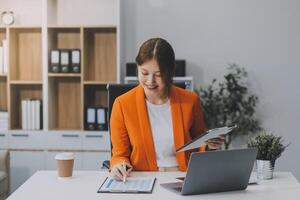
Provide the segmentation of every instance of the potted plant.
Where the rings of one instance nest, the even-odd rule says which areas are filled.
[[[253,147],[258,149],[257,160],[256,165],[257,163],[257,174],[259,179],[272,179],[273,177],[273,173],[276,159],[280,157],[282,153],[288,145],[284,145],[283,142],[282,137],[273,135],[274,134],[268,134],[264,131],[262,134],[258,135],[253,139],[251,139],[248,143],[248,147]]]
[[[255,133],[261,130],[261,124],[259,120],[255,117],[255,108],[259,98],[255,95],[250,93],[248,88],[247,77],[247,73],[245,69],[235,64],[231,64],[228,68],[228,73],[224,75],[224,80],[219,82],[215,79],[212,80],[211,84],[196,91],[201,98],[202,106],[204,111],[205,123],[207,129],[210,129],[225,126],[230,126],[237,125],[237,127],[234,131],[234,134],[230,134],[231,137],[227,137],[225,143],[226,150],[232,141],[232,137],[241,135],[250,135]]]

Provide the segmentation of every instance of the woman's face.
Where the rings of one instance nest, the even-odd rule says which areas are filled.
[[[138,66],[138,78],[139,82],[144,89],[146,95],[153,95],[158,97],[165,94],[166,90],[166,85],[163,81],[161,75],[161,74],[158,63],[155,59],[153,59],[146,62],[142,65]]]

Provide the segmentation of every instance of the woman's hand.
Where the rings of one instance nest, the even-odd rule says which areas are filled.
[[[207,145],[209,150],[217,150],[221,149],[221,148],[223,145],[225,141],[225,136],[223,135],[219,135],[219,137],[208,139],[206,142]]]
[[[125,162],[124,163],[120,162],[120,163],[114,165],[111,169],[110,175],[113,179],[118,180],[123,180],[124,176],[125,178],[129,176],[130,176],[130,172],[132,171],[133,167],[129,164]]]

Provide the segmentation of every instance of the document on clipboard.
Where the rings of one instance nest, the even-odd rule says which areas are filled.
[[[226,127],[228,126],[212,129],[206,131],[202,134],[196,138],[184,145],[176,150],[176,153],[184,151],[193,149],[198,148],[201,146],[203,146],[208,139],[215,138],[222,134],[225,135],[226,135],[231,132],[231,131],[237,127],[237,125],[229,127]]]
[[[152,192],[156,178],[154,177],[128,177],[125,182],[124,182],[120,180],[115,180],[111,177],[107,177],[97,192],[100,193],[152,193]]]

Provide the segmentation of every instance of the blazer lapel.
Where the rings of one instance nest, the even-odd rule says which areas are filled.
[[[140,128],[141,134],[143,141],[144,149],[146,152],[146,159],[148,163],[150,170],[157,170],[157,166],[155,150],[154,143],[152,135],[150,123],[147,110],[145,99],[144,91],[142,87],[138,86],[136,94],[136,98],[137,110]]]
[[[175,149],[177,149],[183,145],[184,145],[185,141],[184,136],[184,129],[182,112],[180,100],[180,98],[176,92],[176,89],[173,85],[171,88],[170,97],[170,101],[172,117],[173,129],[173,133]],[[181,153],[176,153],[176,157],[179,165],[179,169],[181,170],[185,170],[186,168],[186,163],[185,152],[179,152]]]

